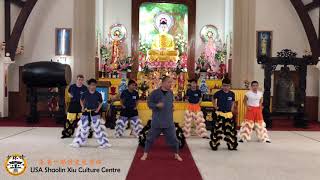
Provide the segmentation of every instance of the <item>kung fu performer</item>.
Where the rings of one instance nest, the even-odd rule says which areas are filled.
[[[133,134],[137,137],[139,137],[139,134],[142,129],[141,121],[140,120],[138,115],[137,104],[138,106],[139,95],[137,91],[136,92],[137,83],[133,80],[129,80],[128,85],[128,89],[122,92],[120,97],[122,108],[121,113],[120,111],[120,116],[116,123],[116,132],[114,136],[119,137],[123,136],[125,128],[127,127],[128,121],[129,119],[133,129]]]
[[[231,83],[229,79],[224,79],[222,82],[222,89],[217,92],[214,94],[213,103],[216,110],[217,119],[215,121],[212,130],[210,138],[211,138],[210,145],[212,149],[213,150],[217,150],[220,144],[220,142],[223,138],[222,136],[224,133],[224,141],[226,141],[229,150],[236,150],[238,145],[237,141],[237,137],[236,122],[233,116],[234,107],[235,95],[231,90],[230,92],[230,87]]]
[[[196,126],[196,134],[199,136],[204,138],[207,137],[207,132],[205,122],[202,111],[200,106],[201,98],[202,95],[200,90],[197,87],[197,80],[194,79],[189,81],[191,84],[191,88],[187,90],[186,96],[189,103],[188,104],[187,109],[185,113],[185,122],[184,129],[183,127],[185,137],[189,137],[191,134],[191,126],[193,121],[195,122]]]
[[[81,111],[80,99],[82,94],[86,92],[88,90],[86,86],[83,84],[84,78],[84,76],[80,74],[81,75],[77,75],[77,80],[75,84],[70,85],[69,89],[68,90],[69,96],[71,97],[71,101],[68,110],[66,124],[65,122],[64,128],[62,132],[62,137],[60,138],[67,138],[72,136],[73,135],[78,122],[82,114]]]
[[[105,131],[105,127],[101,121],[99,113],[102,106],[102,98],[101,94],[97,91],[96,90],[97,81],[94,79],[90,79],[88,82],[89,87],[87,92],[84,93],[81,97],[82,115],[78,123],[78,127],[77,129],[76,136],[71,145],[73,147],[79,147],[84,145],[87,141],[89,135],[90,125],[89,121],[91,120],[91,128],[92,128],[94,132],[93,134],[95,138],[96,138],[100,148],[104,148],[111,147]]]
[[[255,130],[257,136],[259,141],[264,142],[271,143],[271,139],[270,141],[267,131],[265,127],[266,125],[263,119],[262,110],[263,94],[260,90],[258,92],[259,84],[256,80],[251,83],[251,90],[249,91],[245,94],[244,103],[247,107],[247,110],[244,122],[242,122],[240,132],[240,141],[238,142],[246,142],[250,140],[251,140],[251,135],[253,130]]]
[[[179,161],[182,161],[182,158],[178,155],[179,147],[178,140],[176,136],[176,130],[173,119],[173,102],[174,98],[173,93],[171,90],[172,83],[172,79],[168,76],[162,77],[162,82],[161,87],[153,91],[150,96],[148,100],[148,105],[151,110],[152,108],[152,115],[151,128],[147,135],[146,142],[143,155],[140,160],[146,160],[151,147],[153,143],[160,134],[163,133],[166,139],[167,144],[173,149],[174,153],[174,158]]]

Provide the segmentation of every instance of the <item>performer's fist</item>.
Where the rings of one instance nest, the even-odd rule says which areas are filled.
[[[158,107],[156,108],[163,108],[164,107],[164,103],[163,102],[159,102],[156,106]]]

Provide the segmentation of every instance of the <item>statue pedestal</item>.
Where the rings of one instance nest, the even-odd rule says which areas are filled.
[[[0,116],[1,118],[6,117],[8,117],[8,95],[9,97],[8,90],[8,68],[10,64],[15,63],[8,57],[4,57],[0,52]]]

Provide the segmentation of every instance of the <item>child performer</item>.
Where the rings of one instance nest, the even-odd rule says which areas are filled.
[[[217,118],[215,122],[214,123],[212,130],[210,145],[213,150],[217,150],[221,140],[222,140],[222,134],[224,134],[224,141],[226,141],[229,150],[236,150],[238,145],[237,141],[237,137],[236,122],[233,116],[234,107],[235,95],[231,90],[230,92],[230,87],[231,83],[229,79],[224,79],[222,82],[222,89],[217,92],[214,94],[213,103],[216,110]]]
[[[187,107],[187,109],[185,113],[185,122],[184,129],[183,127],[185,137],[188,137],[192,134],[190,133],[191,129],[192,121],[195,121],[196,125],[196,134],[201,137],[203,138],[207,137],[207,132],[205,123],[205,119],[203,118],[203,114],[201,110],[200,104],[202,95],[200,90],[197,87],[197,80],[194,79],[189,81],[191,84],[191,88],[187,90],[186,96],[189,103]]]
[[[251,84],[251,90],[249,91],[245,94],[244,103],[247,107],[247,110],[244,122],[241,124],[240,135],[240,141],[238,142],[245,142],[250,140],[251,138],[252,131],[255,130],[257,135],[258,139],[263,142],[271,143],[271,142],[267,133],[267,129],[265,127],[265,123],[263,119],[262,111],[263,93],[260,91],[258,91],[259,85],[260,84],[256,81],[252,81]]]
[[[62,137],[60,138],[67,138],[72,136],[73,135],[78,122],[81,116],[81,109],[80,101],[81,95],[87,91],[88,90],[86,86],[83,84],[84,78],[84,76],[80,74],[78,75],[77,76],[77,80],[75,84],[70,85],[69,89],[68,90],[69,96],[71,97],[71,101],[68,110],[66,124],[65,122],[64,128],[62,132]]]
[[[82,111],[83,113],[78,124],[78,126],[76,136],[71,145],[73,147],[79,147],[85,145],[86,142],[89,135],[89,131],[90,127],[89,122],[91,119],[91,128],[93,129],[94,133],[94,137],[96,138],[100,148],[104,148],[111,147],[111,143],[110,145],[105,130],[106,129],[104,125],[100,122],[100,117],[99,112],[102,106],[102,98],[101,94],[97,91],[96,90],[97,81],[94,79],[90,79],[88,82],[89,87],[87,92],[86,92],[82,95],[81,100]]]
[[[121,93],[120,99],[122,107],[122,109],[120,113],[120,116],[116,123],[116,132],[114,136],[119,137],[123,136],[125,128],[127,127],[128,121],[129,120],[130,120],[133,130],[133,134],[137,137],[139,137],[139,134],[142,129],[141,121],[140,120],[138,116],[137,105],[138,105],[139,95],[137,91],[136,92],[137,84],[134,80],[129,80],[128,85],[128,89],[127,89]]]
[[[179,161],[183,161],[179,154],[179,144],[176,134],[176,129],[174,124],[173,115],[173,106],[174,96],[172,90],[171,91],[172,85],[172,79],[166,75],[162,80],[161,87],[153,91],[149,97],[148,101],[148,105],[151,110],[152,108],[152,113],[151,128],[148,132],[145,144],[143,157],[142,155],[141,160],[146,160],[151,147],[153,143],[160,134],[163,133],[165,137],[167,144],[171,147],[174,152],[174,158]]]

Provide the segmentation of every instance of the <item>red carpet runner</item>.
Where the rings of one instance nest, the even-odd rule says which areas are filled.
[[[190,151],[187,145],[179,152],[184,161],[180,162],[174,159],[173,153],[169,150],[171,149],[166,145],[164,137],[160,136],[154,144],[148,157],[147,161],[141,161],[140,158],[143,153],[143,148],[139,147],[138,148],[130,168],[126,180],[166,180],[164,179],[172,180],[202,180],[200,173],[194,161]]]

